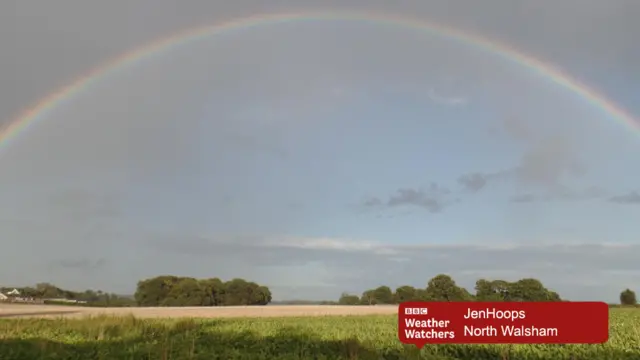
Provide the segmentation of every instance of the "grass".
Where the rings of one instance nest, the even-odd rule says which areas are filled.
[[[610,341],[601,345],[455,345],[427,346],[422,350],[401,344],[397,339],[397,317],[392,315],[292,317],[202,319],[142,319],[131,316],[121,317],[105,316],[77,319],[53,319],[23,318],[0,320],[0,360],[66,359],[129,359],[133,360],[152,359],[174,360],[191,359],[258,360],[301,359],[432,359],[443,360],[468,359],[472,360],[495,359],[550,360],[609,359],[613,360],[640,359],[640,309],[612,309]]]

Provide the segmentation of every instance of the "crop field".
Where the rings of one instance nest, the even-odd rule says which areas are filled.
[[[571,360],[587,359],[640,360],[640,311],[633,309],[611,309],[610,341],[601,345],[453,345],[427,346],[420,351],[414,346],[403,346],[397,339],[397,319],[394,306],[356,307],[328,306],[275,306],[244,308],[162,308],[98,309],[61,306],[2,306],[0,312],[0,340],[0,360],[58,359],[176,359],[272,360],[283,359],[423,359],[454,360],[459,359],[480,360],[527,359]]]
[[[343,315],[364,315],[397,314],[397,305],[373,306],[335,306],[325,305],[321,306],[311,305],[279,306],[236,306],[214,307],[163,307],[99,308],[68,306],[0,304],[0,318],[23,317],[71,317],[76,318],[80,317],[106,315],[113,316],[125,316],[132,315],[138,318],[207,318],[252,317],[284,317],[295,316],[302,317],[306,316]]]

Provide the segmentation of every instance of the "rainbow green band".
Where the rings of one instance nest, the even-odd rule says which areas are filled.
[[[235,30],[293,22],[323,21],[334,20],[367,22],[377,24],[391,25],[433,33],[449,39],[455,40],[501,57],[518,64],[562,87],[578,95],[600,110],[607,114],[624,126],[637,131],[640,124],[633,116],[612,101],[553,66],[504,44],[489,40],[471,33],[432,22],[387,14],[318,12],[307,11],[296,13],[264,14],[241,18],[216,25],[194,28],[158,40],[133,50],[107,62],[76,79],[71,83],[55,91],[21,113],[0,130],[0,150],[7,147],[11,142],[46,117],[47,113],[75,95],[84,91],[94,83],[127,66],[133,65],[140,60],[172,51],[179,45],[202,39],[211,37]]]

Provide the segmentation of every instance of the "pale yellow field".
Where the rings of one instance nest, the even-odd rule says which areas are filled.
[[[350,306],[308,305],[257,306],[219,307],[163,307],[141,308],[97,308],[49,305],[28,305],[0,304],[0,318],[27,317],[79,317],[101,315],[125,316],[132,315],[142,318],[181,318],[185,317],[200,318],[245,317],[272,317],[297,316],[360,315],[385,314],[393,314],[397,312],[397,305],[383,306]]]

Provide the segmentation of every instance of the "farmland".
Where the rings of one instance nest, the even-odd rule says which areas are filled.
[[[2,306],[0,316],[7,317],[0,320],[0,359],[252,359],[502,359],[612,359],[619,360],[640,358],[640,311],[633,309],[611,309],[611,334],[609,342],[602,345],[529,346],[525,345],[505,346],[480,345],[476,346],[428,346],[420,351],[412,346],[405,346],[397,341],[395,306],[350,307],[346,306],[289,306],[204,308],[104,308],[98,309],[63,306]]]
[[[397,313],[397,305],[365,306],[324,306],[307,305],[285,306],[236,306],[214,307],[163,307],[99,308],[68,306],[40,305],[22,305],[0,304],[0,318],[25,317],[50,317],[80,318],[88,316],[127,316],[132,315],[138,318],[206,318],[279,317],[335,316],[348,315],[388,315]]]

